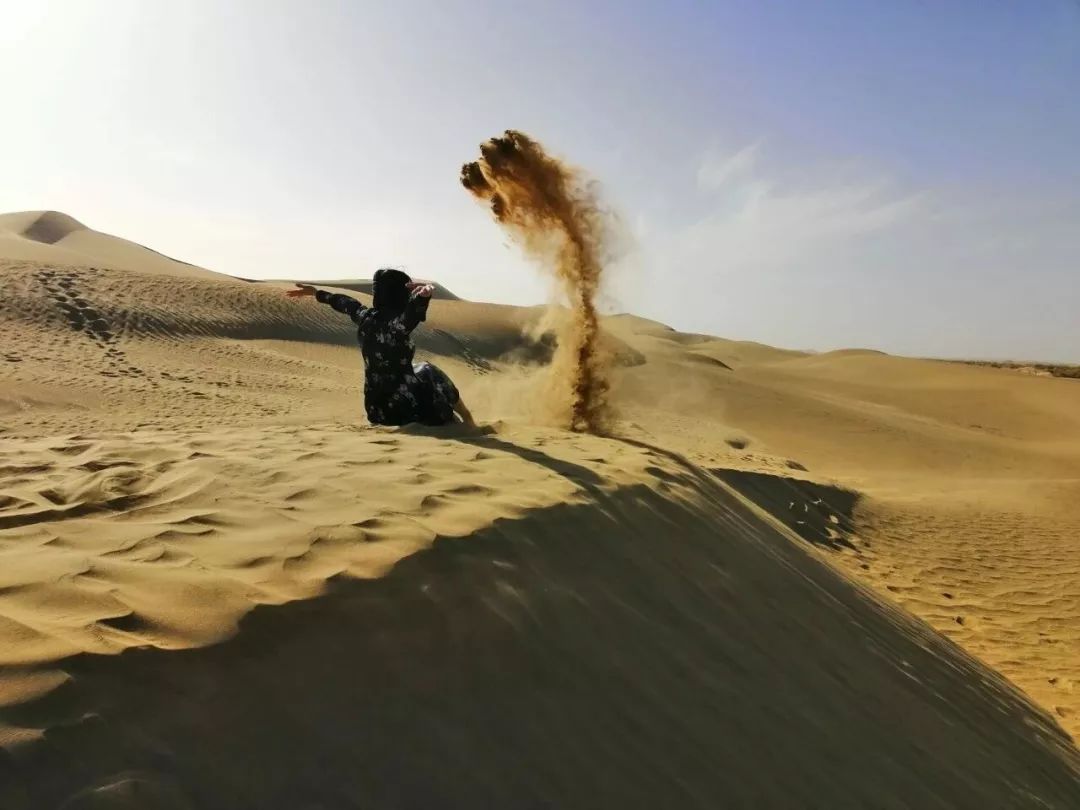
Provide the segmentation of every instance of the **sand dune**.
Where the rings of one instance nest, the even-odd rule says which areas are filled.
[[[947,806],[1068,807],[1077,799],[1076,758],[1064,736],[1007,684],[938,636],[846,581],[751,511],[708,474],[642,445],[532,433],[444,438],[312,432],[327,443],[315,450],[292,432],[291,440],[337,471],[334,486],[292,498],[314,471],[302,465],[279,466],[267,505],[288,518],[272,522],[228,492],[226,512],[196,518],[206,530],[122,545],[62,586],[98,595],[102,641],[141,647],[117,658],[83,654],[39,673],[7,715],[22,724],[17,751],[23,801],[59,802],[75,793],[74,806],[118,806],[134,797],[155,807],[646,806]],[[223,644],[181,653],[167,650],[214,640],[249,600],[269,606],[307,595],[313,600],[256,609]],[[288,457],[284,436],[260,436],[261,447],[239,436],[213,449]],[[178,517],[206,497],[185,486],[157,515]],[[352,480],[370,484],[376,466],[387,489],[363,499],[346,496]],[[44,599],[21,594],[44,624]],[[377,579],[391,560],[427,546]],[[64,614],[69,629],[93,618]],[[243,531],[261,516],[262,534]],[[231,480],[248,479],[233,460]],[[189,474],[212,460],[188,461]]]
[[[190,267],[51,213],[0,216],[0,372],[0,808],[698,807],[1080,807],[1077,676],[1080,383],[856,350],[815,355],[677,331],[631,315],[606,320],[607,339],[618,355],[616,436],[582,436],[543,426],[529,409],[535,369],[551,352],[536,332],[541,310],[439,299],[417,344],[453,375],[485,426],[481,430],[372,429],[360,421],[360,363],[347,320],[316,304],[285,299],[283,283],[251,283]]]
[[[9,260],[22,260],[82,266],[95,265],[112,268],[131,270],[144,274],[158,274],[196,278],[221,278],[219,274],[168,257],[135,243],[90,229],[69,215],[54,211],[35,211],[0,215],[0,257]]]

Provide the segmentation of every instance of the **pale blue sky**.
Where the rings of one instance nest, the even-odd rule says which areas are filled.
[[[355,2],[74,0],[0,1],[0,66],[6,79],[2,104],[0,210],[60,209],[93,226],[218,271],[251,277],[367,276],[380,264],[403,265],[416,276],[435,278],[468,298],[519,303],[544,301],[547,287],[457,183],[457,170],[482,140],[510,126],[527,131],[598,178],[634,240],[608,287],[614,305],[685,329],[802,348],[866,346],[909,354],[1080,359],[1080,5],[1074,0],[690,2]]]

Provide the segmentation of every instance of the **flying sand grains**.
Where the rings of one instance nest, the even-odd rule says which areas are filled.
[[[553,362],[549,403],[559,419],[574,431],[600,432],[610,417],[610,355],[600,346],[600,331],[595,301],[604,265],[607,216],[599,204],[594,188],[579,172],[546,153],[542,145],[520,132],[509,129],[503,136],[494,138],[481,145],[481,159],[462,166],[461,183],[477,198],[488,202],[495,218],[523,248],[527,254],[553,273],[568,301],[571,315],[559,328],[558,347]]]

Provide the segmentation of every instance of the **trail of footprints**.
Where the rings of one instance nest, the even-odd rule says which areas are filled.
[[[163,383],[168,389],[178,389],[184,397],[203,401],[222,394],[212,394],[200,389],[200,385],[210,385],[227,389],[231,384],[226,381],[210,382],[177,372],[159,371],[147,371],[133,364],[121,347],[118,331],[109,321],[81,292],[80,275],[79,271],[44,268],[36,273],[37,279],[48,296],[59,309],[72,330],[82,333],[103,350],[105,366],[99,373],[107,377],[142,381],[153,389],[160,389]],[[253,406],[265,415],[278,415],[279,409],[260,404]],[[7,362],[19,362],[22,358],[16,355],[1,355]]]
[[[71,328],[84,334],[104,350],[107,368],[100,373],[106,376],[143,376],[145,371],[129,363],[124,352],[118,345],[117,337],[106,318],[79,294],[76,284],[77,275],[73,273],[64,273],[51,269],[42,269],[37,275],[42,287],[64,315]]]

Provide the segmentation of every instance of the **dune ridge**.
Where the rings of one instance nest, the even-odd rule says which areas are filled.
[[[70,807],[117,806],[135,799],[153,807],[243,808],[420,806],[656,804],[711,808],[719,801],[760,806],[1071,806],[1080,796],[1080,759],[1064,734],[1007,682],[931,631],[843,578],[712,476],[673,453],[638,441],[578,440],[574,459],[549,456],[551,435],[504,438],[462,435],[457,441],[471,452],[510,453],[515,470],[554,479],[575,494],[559,503],[533,503],[513,517],[433,531],[444,518],[438,511],[419,512],[430,523],[416,547],[392,539],[401,529],[367,519],[358,524],[384,533],[359,549],[391,543],[349,577],[327,575],[358,553],[354,537],[326,538],[328,547],[303,544],[273,564],[255,562],[274,585],[312,575],[324,585],[316,596],[279,607],[257,607],[224,642],[184,653],[142,643],[120,656],[78,655],[35,694],[1,713],[23,725],[14,750],[19,766],[4,798],[14,810],[67,800]],[[322,463],[361,447],[392,456],[383,439],[356,433],[354,445],[328,441]],[[121,632],[146,639],[147,625],[124,618]],[[410,439],[443,443],[432,436],[395,436],[403,451]],[[115,580],[104,566],[88,580]],[[177,565],[145,557],[132,565]],[[449,462],[441,451],[429,470]]]
[[[50,245],[58,242],[62,239],[78,231],[86,230],[86,226],[68,215],[53,211],[31,213],[32,220],[18,233],[24,238]],[[0,218],[0,228],[5,220]]]
[[[134,242],[90,229],[73,217],[57,211],[32,211],[0,215],[0,258],[8,260],[36,261],[80,266],[85,265],[96,265],[142,273],[185,277],[222,278],[226,276],[172,258]]]

